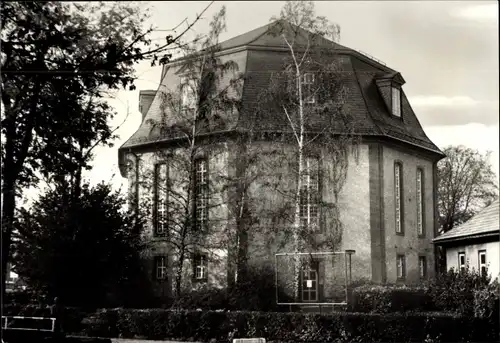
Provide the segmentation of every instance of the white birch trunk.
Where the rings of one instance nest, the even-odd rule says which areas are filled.
[[[302,186],[303,168],[304,127],[304,117],[302,93],[302,87],[300,67],[296,62],[296,72],[299,103],[299,130],[297,142],[298,152],[298,174],[297,185],[295,195],[295,205],[294,228],[294,234],[295,256],[294,263],[295,267],[294,274],[294,295],[297,300],[299,300],[300,282],[301,264],[300,255],[297,254],[301,252],[301,237],[300,232],[301,228],[300,211],[300,195]]]

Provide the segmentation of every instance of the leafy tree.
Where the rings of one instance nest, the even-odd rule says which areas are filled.
[[[271,112],[288,124],[289,138],[286,142],[286,149],[292,148],[291,154],[283,156],[290,167],[287,171],[293,180],[293,186],[289,187],[289,181],[283,181],[277,187],[284,200],[284,207],[279,212],[281,219],[288,223],[283,230],[291,239],[293,253],[313,252],[323,246],[331,250],[338,248],[342,237],[342,225],[337,201],[345,181],[350,154],[357,142],[350,125],[349,115],[343,107],[348,97],[341,68],[341,61],[335,52],[335,41],[339,39],[340,28],[328,21],[325,17],[316,15],[313,2],[307,1],[287,1],[278,17],[271,18],[275,22],[271,25],[270,33],[281,40],[286,50],[282,72],[272,72],[269,88],[261,95],[259,111],[264,115]],[[300,272],[306,263],[296,254],[294,259],[293,284],[294,297],[298,300]],[[319,184],[327,180],[332,186],[334,201],[324,201],[321,197]],[[318,230],[325,220],[329,220],[322,243],[317,240]]]
[[[147,15],[137,7],[126,3],[64,3],[53,1],[25,2],[1,2],[1,52],[2,142],[2,237],[2,293],[5,289],[6,265],[10,256],[10,248],[17,196],[21,195],[23,188],[35,184],[40,176],[47,177],[54,175],[57,180],[71,178],[74,197],[78,198],[80,190],[81,168],[89,168],[92,148],[96,144],[109,144],[114,136],[107,123],[114,113],[103,100],[104,91],[127,87],[134,88],[134,63],[151,58],[152,63],[167,62],[170,57],[169,50],[178,43],[184,31],[176,37],[167,36],[165,44],[152,46],[148,36],[152,29],[142,29]],[[186,30],[192,28],[192,22]]]
[[[134,216],[124,210],[125,198],[118,192],[113,192],[110,185],[102,183],[94,187],[84,184],[79,198],[70,200],[71,196],[69,188],[62,184],[42,195],[29,210],[21,209],[19,217],[16,222],[15,249],[15,270],[37,293],[51,297],[58,296],[68,305],[89,306],[102,306],[110,304],[132,306],[135,300],[139,301],[138,294],[147,295],[149,290],[146,275],[141,263],[140,254],[143,248],[143,242],[141,237],[142,223]],[[111,294],[115,299],[110,299]]]
[[[438,207],[440,219],[441,232],[446,232],[466,221],[481,209],[485,207],[498,197],[498,191],[497,178],[489,161],[489,154],[482,154],[475,150],[462,146],[448,146],[443,151],[447,157],[438,163],[438,176],[439,180],[438,197]]]

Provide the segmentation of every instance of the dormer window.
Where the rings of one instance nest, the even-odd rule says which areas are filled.
[[[193,79],[184,79],[182,84],[181,87],[181,106],[183,110],[194,110],[196,107],[196,81]]]
[[[396,87],[393,86],[392,89],[392,115],[399,117],[401,117],[401,96],[400,89]]]

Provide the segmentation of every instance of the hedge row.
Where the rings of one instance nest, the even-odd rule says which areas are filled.
[[[419,287],[409,287],[381,285],[367,285],[356,287],[352,292],[352,303],[351,307],[352,311],[357,312],[385,313],[414,311],[436,311],[437,309],[431,296],[426,289]]]
[[[462,341],[489,342],[498,340],[498,325],[492,325],[490,321],[483,319],[462,317],[454,315],[438,313],[399,313],[385,314],[353,313],[310,314],[298,313],[193,311],[109,309],[98,311],[95,315],[85,320],[85,333],[90,336],[156,339],[169,339],[186,340],[228,342],[234,338],[253,337],[265,337],[268,341],[289,342],[333,342],[358,340],[374,342],[400,342],[423,341],[429,337],[440,337],[440,342],[457,342]]]

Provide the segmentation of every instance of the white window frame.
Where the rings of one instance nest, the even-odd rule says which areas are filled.
[[[423,189],[423,183],[424,177],[422,168],[417,168],[416,183],[416,200],[417,212],[416,210],[417,216],[417,232],[419,236],[425,236],[424,223],[424,219],[423,196],[424,198]]]
[[[316,94],[313,94],[313,87],[315,83],[315,74],[310,72],[305,72],[302,76],[303,95],[306,90],[309,95],[308,97],[304,97],[304,103],[308,104],[312,104],[316,103]]]
[[[399,87],[392,86],[392,106],[391,110],[393,115],[399,117],[401,117],[401,91]]]
[[[487,267],[487,259],[486,250],[480,250],[478,253],[478,263],[479,271],[481,275],[484,275],[483,270],[483,268],[488,268]],[[484,263],[481,262],[481,257],[484,256]],[[488,271],[486,269],[484,270]]]
[[[202,254],[198,254],[197,256],[196,254],[194,261],[195,265],[194,267],[195,275],[195,279],[199,280],[203,280],[207,279],[207,260],[206,255]]]
[[[155,194],[156,192],[155,207],[156,222],[155,229],[155,235],[163,235],[167,232],[168,222],[168,218],[167,199],[168,193],[167,189],[168,183],[168,168],[167,163],[164,162],[156,164],[155,169]]]
[[[167,271],[166,257],[164,256],[156,256],[155,259],[155,271],[156,279],[159,280],[164,280],[166,279]]]
[[[399,161],[394,164],[394,180],[395,212],[395,229],[396,233],[400,234],[404,233],[403,229],[403,225],[402,202],[402,165]]]
[[[320,177],[319,158],[315,157],[305,157],[304,162],[300,196],[299,203],[300,201],[300,217],[302,225],[308,228],[314,229],[318,227],[319,219],[319,187]]]
[[[200,230],[206,227],[208,220],[208,160],[206,157],[195,160],[195,215],[195,221],[196,229]]]
[[[418,257],[419,267],[419,275],[421,279],[425,279],[427,276],[427,260],[426,256],[420,256]]]
[[[465,269],[466,267],[467,262],[466,259],[466,253],[462,251],[463,252],[458,252],[458,266],[459,270]],[[462,264],[461,257],[463,257],[463,262]]]
[[[406,277],[406,256],[402,254],[398,254],[396,257],[396,271],[397,275],[396,275],[398,280],[404,280]]]
[[[318,270],[314,268],[308,268],[303,268],[301,274],[301,281],[302,287],[301,298],[303,302],[314,302],[318,301],[318,294],[319,286],[318,288],[319,279]],[[307,280],[312,280],[315,286],[310,288],[307,287]],[[307,298],[306,300],[304,294],[308,294]],[[310,278],[312,274],[315,278]],[[314,294],[314,299],[310,296]],[[305,277],[307,272],[307,278]]]

